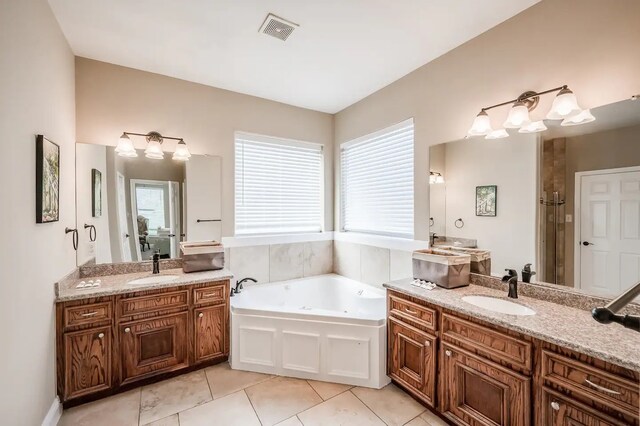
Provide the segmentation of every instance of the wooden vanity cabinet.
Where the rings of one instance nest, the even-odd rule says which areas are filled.
[[[151,381],[155,378],[225,361],[229,353],[229,280],[162,289],[141,291],[113,296],[58,303],[56,307],[58,395],[66,406],[72,405],[101,397]]]

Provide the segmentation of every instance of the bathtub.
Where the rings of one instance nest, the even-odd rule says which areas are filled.
[[[231,347],[230,362],[233,369],[377,388],[381,388],[390,382],[386,374],[386,302],[385,291],[335,274],[329,274],[306,278],[251,286],[231,299]]]

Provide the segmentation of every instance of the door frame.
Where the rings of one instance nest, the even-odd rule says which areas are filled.
[[[578,247],[574,251],[574,289],[582,291],[581,278],[581,252],[580,248],[581,238],[581,205],[582,177],[598,175],[615,174],[633,172],[640,172],[640,166],[632,166],[628,167],[585,171],[575,172],[574,195],[574,247]]]
[[[130,235],[128,227],[129,223],[127,215],[128,211],[126,204],[126,177],[121,173],[117,171],[116,182],[116,194],[117,224],[119,233],[118,242],[121,260],[123,262],[132,262],[131,242],[130,237],[124,237],[126,234]],[[125,244],[123,244],[123,238],[126,238],[127,249],[125,251]],[[127,251],[129,253],[128,260],[124,258]],[[127,226],[123,229],[122,218]],[[125,193],[120,194],[121,188]],[[124,218],[120,217],[123,212],[124,214]],[[121,180],[124,185],[120,186]]]

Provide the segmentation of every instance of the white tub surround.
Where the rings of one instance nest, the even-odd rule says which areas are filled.
[[[376,388],[380,388],[391,382],[386,375],[386,301],[384,291],[338,275],[330,274],[250,287],[231,299],[231,367],[235,369]]]

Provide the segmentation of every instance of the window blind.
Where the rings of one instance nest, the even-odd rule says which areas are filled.
[[[235,235],[250,235],[313,232],[320,232],[323,228],[323,156],[322,145],[241,133],[235,133]]]
[[[413,118],[396,125],[346,143],[341,146],[341,207],[343,230],[378,234],[409,238],[413,238],[414,224],[414,133]]]

